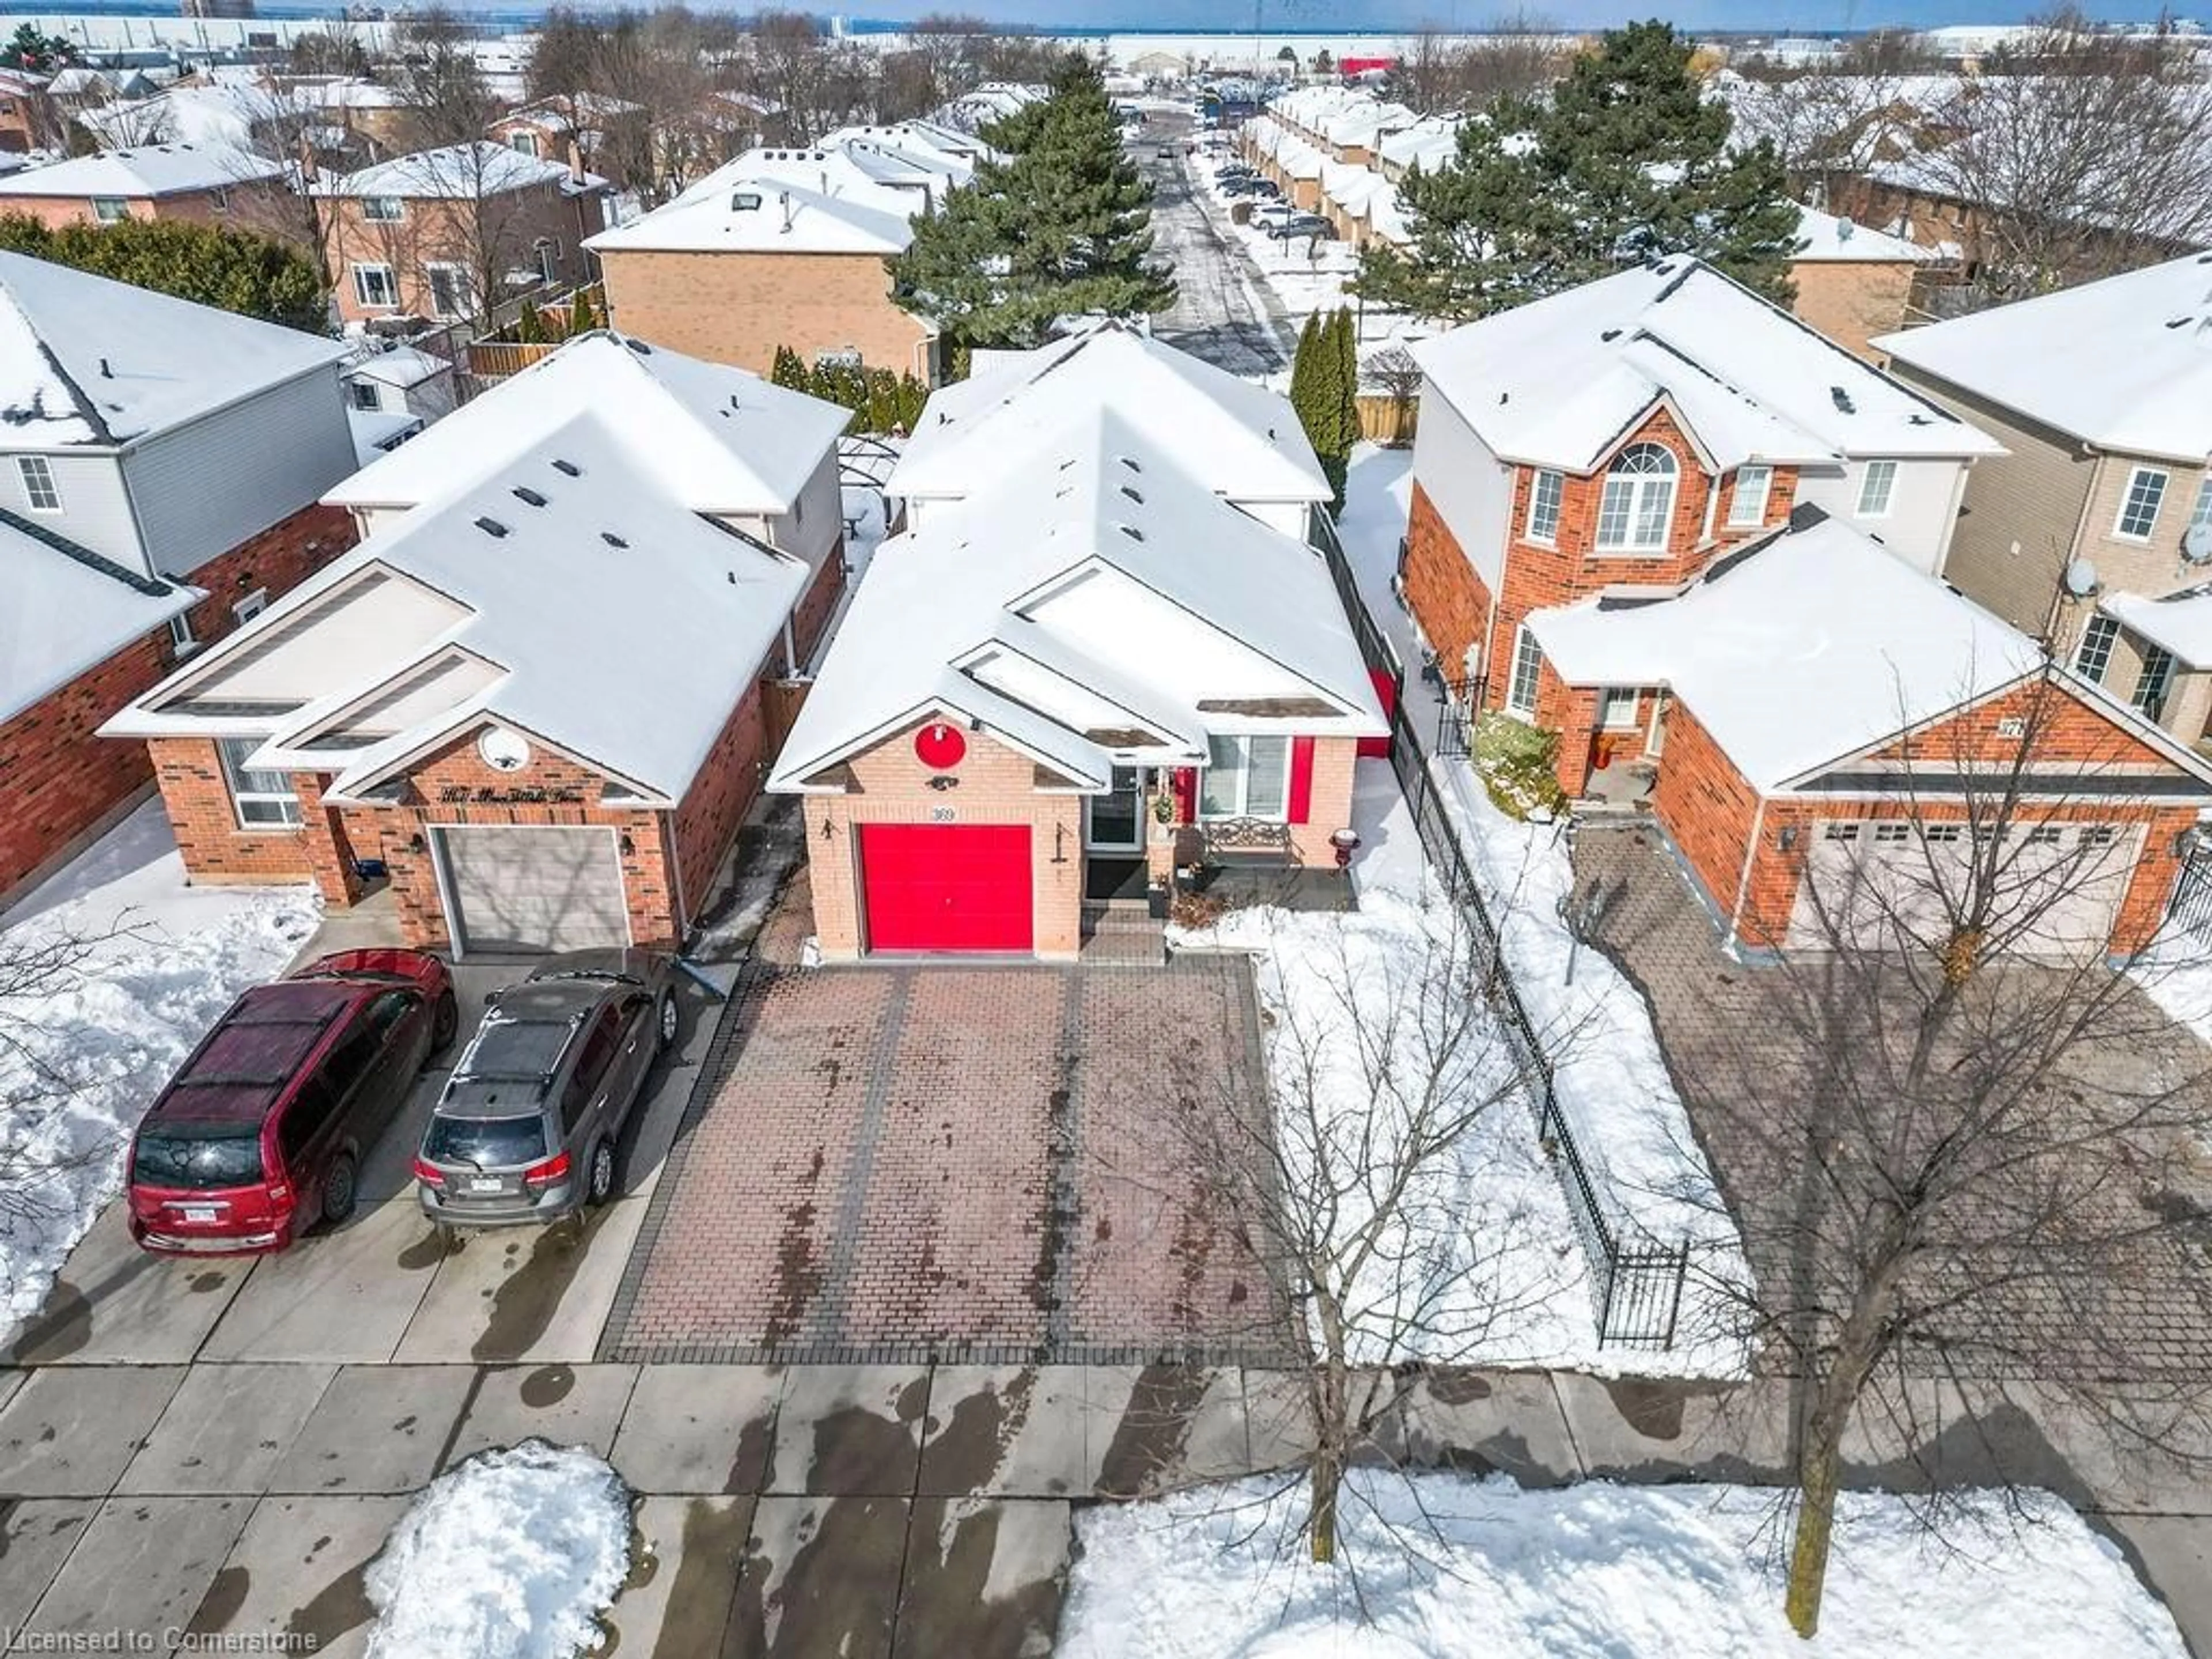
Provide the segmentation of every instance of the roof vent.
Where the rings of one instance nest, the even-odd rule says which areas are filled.
[[[516,498],[534,507],[544,507],[547,503],[547,499],[542,493],[526,486],[515,486],[511,492]]]
[[[581,469],[574,463],[564,459],[556,459],[551,463],[554,469],[571,477],[580,477]]]
[[[624,538],[611,532],[604,531],[600,532],[602,540],[609,546],[619,550],[627,549],[629,544]]]
[[[1134,503],[1143,505],[1144,496],[1133,487],[1125,483],[1120,487],[1120,493]]]
[[[504,538],[509,532],[507,526],[487,515],[477,518],[474,521],[477,526],[487,534],[495,538]]]
[[[731,200],[731,211],[735,212],[756,212],[760,210],[764,204],[764,198],[762,192],[756,191],[740,191],[733,192]]]
[[[100,376],[105,379],[113,379],[113,374],[108,358],[103,356],[99,359]]]
[[[1124,522],[1116,526],[1121,533],[1133,540],[1141,543],[1146,539],[1141,531]]]
[[[1832,399],[1838,410],[1847,415],[1856,412],[1854,404],[1845,389],[1839,386],[1832,386],[1831,390]]]
[[[1131,471],[1141,475],[1142,466],[1133,458],[1125,455],[1118,458],[1120,464]]]
[[[1604,330],[1600,336],[1602,342],[1609,343],[1618,338],[1622,331],[1619,327]]]
[[[652,347],[646,342],[634,337],[623,337],[623,343],[629,349],[640,356],[651,356]]]

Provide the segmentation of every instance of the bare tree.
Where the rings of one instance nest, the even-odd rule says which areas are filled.
[[[302,31],[293,37],[289,50],[289,69],[293,75],[303,76],[357,77],[368,76],[371,66],[368,52],[357,36],[336,27]]]
[[[1559,76],[1568,51],[1553,22],[1534,11],[1516,9],[1488,21],[1474,36],[1447,33],[1433,23],[1422,25],[1392,73],[1392,94],[1424,114],[1480,108],[1501,97],[1528,97],[1540,94]]]
[[[1424,383],[1425,374],[1411,352],[1401,345],[1392,345],[1369,356],[1360,368],[1361,380],[1389,398],[1392,405],[1393,446],[1407,441],[1412,413]]]
[[[1424,908],[1419,935],[1378,950],[1340,933],[1335,951],[1295,969],[1316,976],[1309,994],[1286,994],[1270,1008],[1269,1102],[1261,1108],[1225,1091],[1214,1111],[1190,1113],[1184,1126],[1190,1159],[1218,1212],[1230,1219],[1253,1249],[1275,1292],[1271,1304],[1300,1312],[1311,1361],[1300,1371],[1310,1505],[1302,1531],[1315,1561],[1334,1560],[1344,1474],[1357,1461],[1390,1455],[1421,1367],[1474,1364],[1556,1295],[1564,1282],[1556,1258],[1529,1248],[1530,1218],[1470,1174],[1495,1165],[1516,1139],[1535,1153],[1522,1065],[1484,997],[1484,976],[1495,967],[1455,907],[1439,903]]]
[[[409,141],[413,148],[426,149],[470,143],[480,137],[497,113],[497,101],[490,93],[478,60],[470,48],[471,31],[453,13],[436,5],[409,13],[395,26],[392,85],[408,116]]]
[[[2081,732],[2097,722],[2049,672],[2039,671],[1878,757],[1887,798],[1856,825],[1802,821],[1784,836],[1802,862],[1793,948],[1730,1017],[1744,1030],[1738,1074],[1707,1079],[1694,1109],[1741,1222],[1753,1279],[1733,1290],[1739,1330],[1796,1389],[1787,1614],[1802,1636],[1817,1630],[1848,1435],[1898,1441],[1930,1483],[2031,1478],[2018,1447],[1993,1431],[2013,1407],[2093,1439],[2117,1458],[2197,1457],[2209,1345],[2176,1337],[2212,1329],[2212,1288],[2201,1267],[2209,1193],[2193,1148],[2212,1121],[2203,1050],[2103,959],[2112,902],[2137,869],[2132,824],[2112,823],[2114,802],[2142,801],[2147,750],[2114,724],[2098,753],[2083,757]]]

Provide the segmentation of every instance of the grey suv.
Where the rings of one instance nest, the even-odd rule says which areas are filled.
[[[616,1191],[618,1138],[644,1088],[657,1054],[674,1042],[678,1024],[670,957],[632,949],[580,951],[550,958],[522,982],[497,993],[436,1103],[413,1165],[423,1213],[441,1226],[491,1226],[550,1221],[606,1200]]]

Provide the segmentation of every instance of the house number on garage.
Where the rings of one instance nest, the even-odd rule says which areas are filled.
[[[957,812],[954,807],[948,805],[934,805],[929,809],[929,821],[934,823],[951,823],[956,821]]]

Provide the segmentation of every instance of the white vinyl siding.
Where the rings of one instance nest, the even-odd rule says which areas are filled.
[[[2114,536],[2128,540],[2148,540],[2155,531],[2169,477],[2166,471],[2139,466],[2132,471],[2115,525]]]
[[[1209,738],[1207,766],[1200,777],[1200,818],[1250,817],[1280,820],[1286,816],[1288,799],[1290,739],[1285,737]]]

